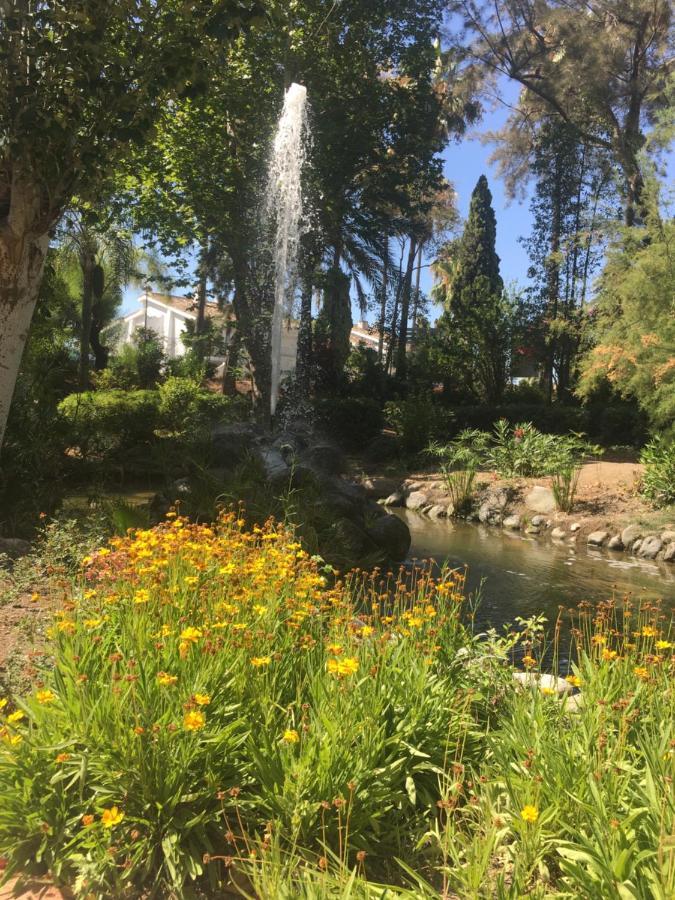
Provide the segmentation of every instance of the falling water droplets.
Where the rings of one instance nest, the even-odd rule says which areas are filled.
[[[302,170],[305,162],[308,133],[307,102],[307,92],[305,87],[294,83],[288,88],[274,141],[268,174],[266,208],[268,221],[273,224],[274,243],[275,286],[271,338],[271,414],[275,412],[279,390],[281,362],[281,345],[283,320],[291,311],[296,279],[297,261],[300,239],[305,229],[303,214]]]

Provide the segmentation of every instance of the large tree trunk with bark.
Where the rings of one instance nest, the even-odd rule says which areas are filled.
[[[19,179],[15,177],[10,196],[9,208],[5,214],[0,209],[0,444],[1,448],[12,398],[23,352],[37,300],[49,243],[47,227],[40,229],[35,224],[39,217],[38,191],[27,183],[19,184]]]

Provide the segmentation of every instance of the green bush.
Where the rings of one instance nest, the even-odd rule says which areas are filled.
[[[315,404],[316,425],[325,433],[343,447],[352,450],[361,450],[372,440],[381,433],[384,422],[382,407],[378,401],[366,398],[320,398]]]
[[[385,411],[387,421],[395,431],[404,456],[411,457],[422,451],[429,443],[446,435],[450,429],[454,414],[427,394],[421,394],[401,400],[392,401],[386,404]]]
[[[655,507],[660,507],[675,503],[675,441],[657,435],[643,450],[640,458],[645,467],[645,472],[642,482],[642,491]]]
[[[158,401],[159,427],[171,433],[190,436],[200,429],[207,427],[216,422],[233,418],[235,404],[232,398],[204,389],[198,380],[188,377],[170,376],[158,389]]]
[[[159,395],[157,391],[145,390],[127,391],[117,390],[72,394],[60,402],[59,409],[69,427],[69,438],[71,445],[76,446],[85,460],[100,458],[111,460],[127,455],[132,448],[146,447],[152,444],[159,417]]]

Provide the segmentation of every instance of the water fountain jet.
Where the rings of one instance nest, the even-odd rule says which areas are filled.
[[[274,140],[268,173],[266,208],[268,221],[274,225],[274,302],[271,331],[271,386],[270,399],[271,415],[275,413],[279,392],[281,369],[281,347],[283,320],[291,311],[296,281],[298,252],[301,237],[305,228],[303,213],[302,172],[306,156],[308,129],[307,106],[307,91],[303,85],[292,83],[286,92],[283,107]]]

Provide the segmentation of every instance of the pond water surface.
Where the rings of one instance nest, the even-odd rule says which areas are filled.
[[[671,564],[639,560],[627,554],[590,550],[582,539],[573,544],[553,541],[548,538],[532,538],[521,533],[448,520],[432,520],[414,512],[395,510],[408,525],[413,539],[408,560],[433,559],[439,566],[468,567],[467,582],[470,592],[480,588],[482,597],[475,621],[478,630],[513,622],[517,615],[525,618],[542,613],[550,623],[555,621],[560,606],[573,607],[582,601],[598,602],[613,598],[620,600],[629,593],[634,600],[663,600],[664,610],[675,611],[675,566]]]

